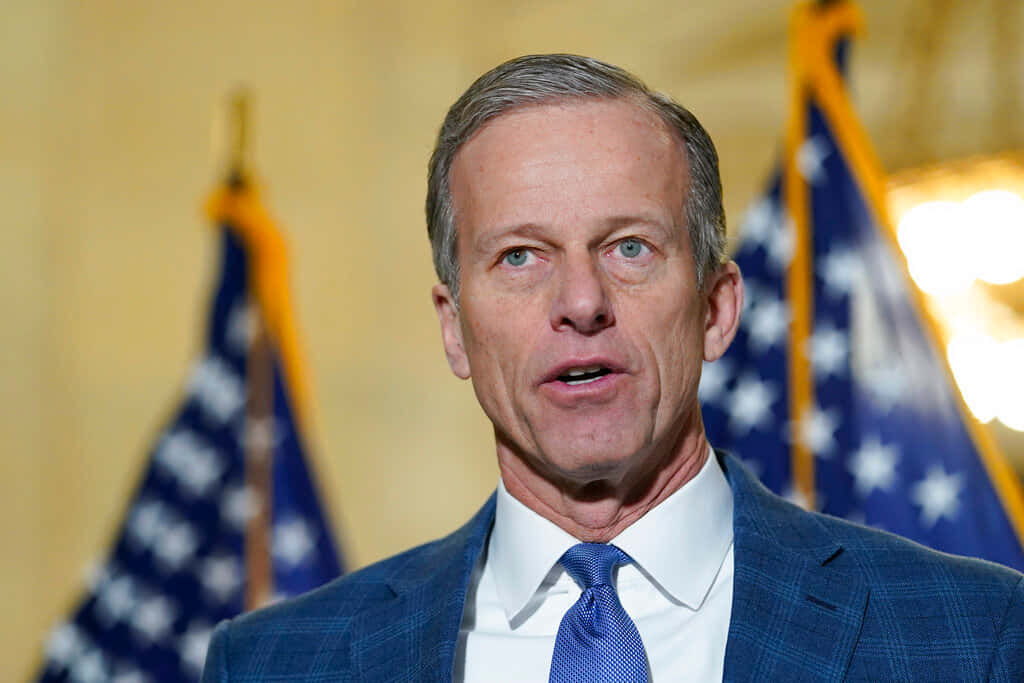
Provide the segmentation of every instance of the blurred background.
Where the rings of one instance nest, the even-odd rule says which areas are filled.
[[[731,229],[763,187],[780,147],[785,111],[789,0],[594,1],[276,2],[6,1],[0,11],[0,203],[4,211],[0,271],[0,415],[0,546],[9,556],[0,565],[0,680],[20,680],[32,674],[48,630],[72,608],[89,567],[103,557],[145,463],[148,448],[179,398],[196,352],[218,254],[215,238],[199,208],[225,171],[227,94],[242,83],[253,92],[252,161],[272,212],[284,226],[290,247],[295,305],[312,388],[310,458],[350,568],[449,532],[476,510],[497,482],[490,431],[469,386],[449,375],[428,293],[434,281],[422,210],[427,160],[444,111],[478,74],[515,55],[575,51],[619,64],[693,109],[718,144]],[[850,76],[853,99],[884,166],[892,172],[897,214],[932,198],[929,184],[955,184],[956,202],[969,198],[978,158],[1019,183],[1017,150],[1024,148],[1022,20],[1019,1],[861,0],[868,30],[853,46]],[[1024,293],[1019,280],[978,284],[972,276],[960,291],[939,293],[948,335],[1009,355],[1021,332]],[[979,414],[1019,468],[1024,460],[1019,411],[994,407],[981,387]]]

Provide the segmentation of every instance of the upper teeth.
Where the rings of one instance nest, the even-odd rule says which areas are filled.
[[[600,371],[603,367],[599,365],[590,366],[579,368],[575,368],[568,370],[565,374],[570,377],[577,376]]]

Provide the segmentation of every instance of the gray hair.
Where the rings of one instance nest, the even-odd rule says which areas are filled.
[[[692,113],[666,95],[652,91],[640,80],[621,68],[587,57],[563,54],[523,56],[506,62],[479,77],[450,108],[441,127],[429,164],[426,216],[435,269],[441,282],[448,286],[457,303],[460,275],[457,254],[457,234],[449,178],[454,158],[461,147],[487,122],[520,107],[578,99],[633,99],[656,114],[685,145],[690,181],[684,205],[695,263],[697,288],[702,291],[709,275],[724,261],[726,232],[717,154],[711,138]]]

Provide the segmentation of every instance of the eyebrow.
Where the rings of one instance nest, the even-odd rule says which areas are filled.
[[[474,245],[474,251],[481,253],[489,253],[496,249],[497,245],[504,240],[515,237],[547,241],[549,230],[546,226],[532,222],[528,222],[520,224],[514,224],[495,230]],[[669,232],[674,226],[666,226],[656,215],[645,212],[615,216],[603,220],[604,229],[601,233],[601,241],[609,235],[626,227],[637,225],[643,225],[656,230],[664,237],[669,238]]]
[[[656,215],[644,212],[636,214],[632,215],[617,216],[608,220],[609,228],[609,233],[634,225],[645,225],[664,232],[674,227],[674,222],[666,226]]]
[[[485,253],[489,253],[495,249],[499,243],[508,238],[513,237],[531,238],[543,241],[547,231],[544,227],[536,223],[529,222],[521,224],[512,225],[495,230],[476,243],[474,251]]]

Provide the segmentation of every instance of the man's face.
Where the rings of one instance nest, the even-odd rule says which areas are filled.
[[[488,123],[463,146],[454,158],[450,183],[459,233],[460,299],[457,310],[443,284],[434,289],[449,364],[459,377],[471,377],[478,400],[495,427],[499,450],[523,459],[548,479],[584,484],[604,479],[615,483],[653,459],[664,457],[700,423],[696,396],[702,359],[724,352],[708,340],[710,300],[696,290],[694,261],[684,213],[689,171],[679,143],[655,114],[623,100],[585,100],[517,109]]]

